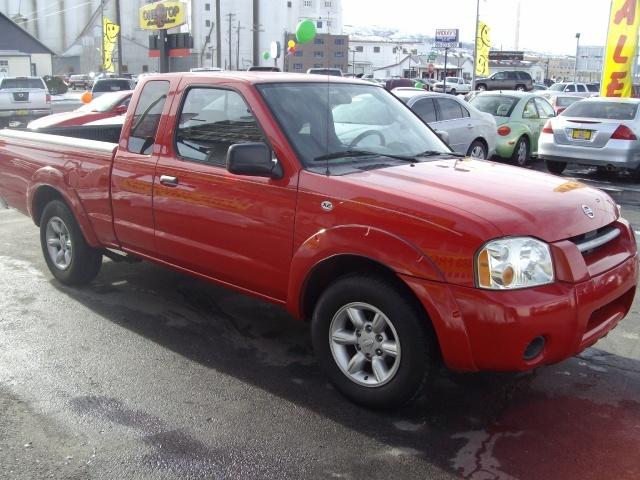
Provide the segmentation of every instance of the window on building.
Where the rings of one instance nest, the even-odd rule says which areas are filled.
[[[314,44],[319,45],[325,44],[324,39],[316,37],[315,39],[314,37]]]
[[[378,46],[374,46],[373,48],[373,52],[376,53],[380,53],[380,47]]]
[[[323,22],[321,21],[317,21],[316,23],[316,27],[318,28],[322,28],[323,24]]]
[[[237,92],[213,88],[192,88],[188,92],[180,113],[175,138],[176,148],[180,157],[222,167],[226,166],[227,151],[231,145],[252,142],[264,142],[264,137],[254,118],[243,99]]]
[[[345,43],[344,39],[342,38],[338,38],[336,39],[335,40],[335,45],[344,45]]]
[[[330,28],[332,26],[332,22],[331,20],[327,20],[327,28]]]
[[[332,2],[330,0],[326,0],[325,3],[325,7],[331,8],[332,6]]]
[[[211,4],[207,3],[205,5],[205,11],[210,11],[210,5]]]
[[[356,46],[355,49],[356,52],[363,52],[363,46]]]
[[[301,50],[296,50],[295,54],[293,54],[297,57],[302,57],[303,55],[303,51]]]
[[[210,20],[206,20],[205,22],[205,26],[208,27],[212,26],[211,25],[211,21]]]
[[[294,63],[293,65],[293,69],[296,70],[302,70],[303,66],[303,64],[301,63]]]
[[[212,53],[210,52],[206,52],[205,57],[205,58],[209,60],[210,59],[212,58]]]
[[[8,66],[8,60],[0,60],[0,66]]]
[[[323,68],[323,64],[319,63],[315,63],[317,64],[314,64],[313,68]]]
[[[399,48],[398,50],[398,47],[393,47],[392,52],[393,54],[394,52],[394,54],[398,52]]]
[[[165,104],[170,85],[168,81],[157,81],[153,80],[146,83],[141,93],[135,110],[128,142],[128,151],[133,153],[145,155],[151,155],[160,118]],[[143,72],[145,67],[147,66],[143,64]]]
[[[343,58],[344,56],[344,52],[342,51],[338,51],[334,52],[334,57],[337,58]]]
[[[312,0],[304,0],[303,3],[304,6],[306,7],[310,7],[314,6],[312,4]]]
[[[149,70],[149,69],[148,65],[142,65],[142,71],[143,73],[147,73]]]
[[[290,1],[287,2],[287,7],[290,8],[292,7],[292,2]]]
[[[323,58],[324,56],[324,52],[322,51],[314,51],[314,58]]]

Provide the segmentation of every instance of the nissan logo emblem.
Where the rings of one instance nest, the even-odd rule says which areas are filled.
[[[594,218],[595,214],[591,208],[587,205],[582,205],[582,210],[584,214],[588,217],[592,219]]]

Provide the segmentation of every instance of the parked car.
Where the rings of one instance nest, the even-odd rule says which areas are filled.
[[[93,99],[94,99],[108,92],[127,91],[132,89],[132,84],[131,80],[124,78],[106,78],[97,80],[93,86],[91,93]]]
[[[419,116],[426,123],[436,132],[443,131],[447,133],[449,145],[455,152],[475,158],[485,159],[489,158],[496,152],[497,130],[496,122],[492,115],[480,111],[460,98],[440,93],[431,93],[415,89],[397,89],[392,92]]]
[[[342,71],[338,68],[311,68],[307,70],[308,75],[309,74],[314,74],[343,77],[343,75]]]
[[[93,79],[89,75],[81,74],[74,74],[69,77],[69,81],[68,83],[70,88],[74,89],[78,89],[80,88],[86,90],[90,90],[93,86]]]
[[[51,96],[42,78],[38,77],[0,77],[0,127],[9,126],[22,126],[27,124],[30,120],[51,114],[52,108]]]
[[[126,113],[133,91],[127,90],[128,91],[110,92],[104,94],[75,110],[68,112],[63,112],[50,115],[31,121],[28,125],[28,129],[38,129],[56,126],[73,126],[84,125],[95,121],[120,115]]]
[[[566,108],[575,103],[584,99],[584,97],[578,96],[569,95],[562,93],[558,93],[560,94],[555,94],[548,97],[545,97],[553,107],[556,114],[557,115],[563,112]]]
[[[405,404],[426,389],[443,364],[457,371],[524,371],[572,357],[609,333],[630,310],[637,284],[638,264],[634,231],[606,192],[583,185],[568,192],[566,179],[455,155],[430,128],[388,91],[366,82],[309,75],[276,73],[266,76],[237,72],[203,76],[175,73],[145,78],[136,88],[123,127],[69,127],[70,136],[4,129],[0,135],[0,196],[39,225],[42,254],[53,277],[64,285],[85,285],[98,275],[104,255],[121,260],[142,258],[283,306],[293,317],[310,320],[311,339],[318,363],[336,389],[354,401],[369,407],[385,408]],[[94,142],[110,130],[120,133],[114,142]],[[77,351],[78,362],[92,353]],[[209,338],[212,350],[221,338]]]
[[[553,108],[546,99],[532,93],[514,91],[506,93],[486,92],[478,95],[469,103],[482,112],[493,114],[498,126],[497,131],[498,135],[496,152],[499,157],[510,160],[519,166],[526,166],[532,156],[537,154],[540,133],[547,120],[555,116]]]
[[[459,94],[465,94],[471,92],[471,85],[464,78],[460,77],[446,77],[446,92],[454,95]],[[445,82],[441,81],[436,83],[432,85],[432,91],[437,92],[443,92],[445,86]]]
[[[548,90],[548,88],[546,85],[538,83],[534,83],[533,86],[533,90],[536,91],[541,91]]]
[[[403,87],[410,88],[415,88],[415,81],[407,78],[392,78],[386,80],[384,88],[389,91],[399,88]]]
[[[529,91],[533,90],[533,80],[529,73],[522,71],[502,71],[495,73],[489,77],[476,79],[474,90],[484,90],[488,91],[497,90],[506,90]]]
[[[637,138],[640,134],[640,117],[638,111],[639,99],[604,97],[595,97],[580,101],[567,108],[561,115],[547,122],[540,138],[540,158],[545,160],[548,171],[558,174],[563,172],[568,163],[593,166],[602,168],[631,170],[640,181],[640,142]]]
[[[271,66],[252,66],[247,69],[249,71],[275,72],[279,72],[281,71],[279,67]]]
[[[589,91],[586,84],[582,83],[570,83],[562,82],[560,83],[556,83],[549,87],[549,89],[542,95],[547,94],[552,95],[556,93],[561,93],[568,94],[576,96],[584,97],[588,97],[592,96],[592,92]]]

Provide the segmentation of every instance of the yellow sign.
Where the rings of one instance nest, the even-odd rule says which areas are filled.
[[[630,97],[632,92],[633,74],[632,69],[634,60],[636,56],[638,31],[640,20],[639,0],[612,0],[605,58],[605,64],[601,86],[601,96],[608,97]]]
[[[105,16],[103,19],[103,70],[109,72],[114,72],[115,70],[112,59],[113,50],[117,41],[117,37],[120,29],[120,26],[112,22]]]
[[[478,21],[476,44],[476,63],[475,67],[476,71],[476,75],[483,76],[488,76],[490,72],[489,69],[489,53],[491,44],[490,39],[490,27],[486,24],[480,21]]]
[[[161,1],[145,5],[139,9],[139,24],[140,28],[150,30],[157,30],[168,29],[183,25],[186,21],[186,3],[175,1]]]

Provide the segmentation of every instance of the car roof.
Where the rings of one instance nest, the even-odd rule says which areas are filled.
[[[611,102],[615,103],[636,104],[640,104],[640,99],[636,98],[632,98],[610,97],[589,97],[584,99],[584,101],[595,103]]]
[[[172,78],[189,78],[195,81],[208,78],[213,78],[225,82],[238,82],[248,84],[287,83],[342,83],[366,85],[371,86],[371,82],[355,78],[313,74],[299,73],[247,71],[225,71],[223,72],[182,72],[159,74],[153,74],[144,77],[144,82],[159,78],[163,79]]]

